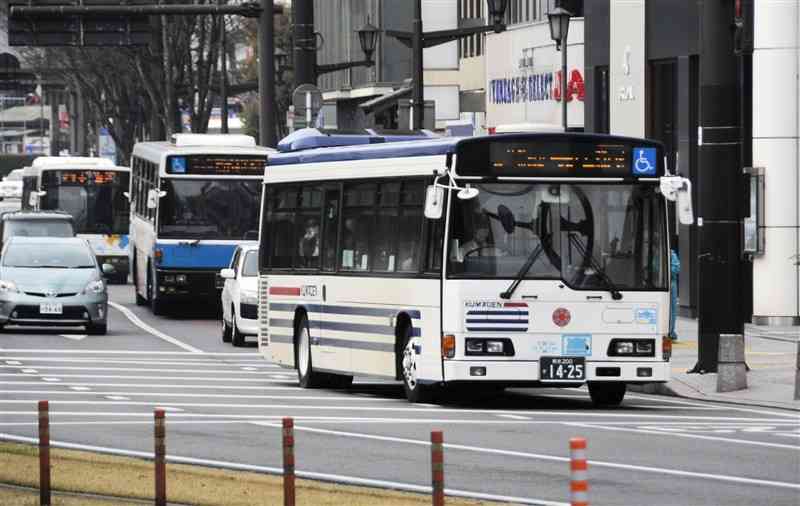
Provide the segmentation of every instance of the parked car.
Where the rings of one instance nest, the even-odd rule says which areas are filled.
[[[7,198],[22,198],[23,180],[23,169],[17,169],[12,171],[0,181],[0,200]]]
[[[231,342],[235,346],[243,346],[245,342],[245,336],[258,336],[258,244],[245,244],[237,247],[232,258],[230,267],[221,271],[220,276],[225,280],[221,296],[222,310],[222,342]]]
[[[58,211],[15,211],[5,213],[0,216],[0,236],[3,244],[11,237],[16,236],[39,237],[75,237],[74,219],[70,214]]]
[[[104,275],[113,274],[113,266],[106,264],[99,266],[88,242],[82,238],[26,237],[14,236],[6,242],[0,263],[0,329],[7,325],[58,326],[84,326],[89,334],[106,334],[108,297]]]

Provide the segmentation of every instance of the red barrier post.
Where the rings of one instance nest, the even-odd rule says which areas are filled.
[[[293,418],[287,417],[282,419],[283,462],[283,479],[284,501],[284,506],[295,506],[295,467]]]
[[[50,458],[49,410],[49,403],[46,399],[38,402],[39,451],[40,477],[40,506],[50,506],[51,502]]]
[[[154,452],[155,474],[155,506],[166,506],[166,491],[165,442],[165,414],[163,409],[154,409],[154,439],[155,443]]]
[[[570,468],[571,472],[570,493],[571,506],[588,506],[588,468],[586,454],[587,443],[585,438],[572,438],[570,441]]]
[[[443,446],[443,431],[431,431],[431,460],[432,482],[432,502],[433,506],[444,506],[444,469]]]

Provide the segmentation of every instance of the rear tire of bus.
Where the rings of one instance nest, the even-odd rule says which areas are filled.
[[[294,339],[295,345],[295,353],[298,375],[299,384],[301,388],[316,388],[320,386],[323,378],[321,374],[314,372],[313,368],[310,344],[310,335],[307,316],[304,313],[299,319],[296,326]]]
[[[413,338],[410,325],[406,325],[402,331],[403,335],[402,344],[397,355],[397,365],[403,384],[405,394],[408,401],[412,403],[422,403],[434,400],[436,387],[432,385],[424,385],[418,381],[417,370],[417,353],[414,347]]]
[[[135,302],[137,306],[145,306],[147,303],[147,299],[139,294],[140,285],[138,278],[138,267],[137,254],[135,248],[133,251],[133,259],[132,270],[131,274],[134,287],[135,298]]]
[[[624,398],[628,384],[621,382],[589,382],[588,387],[591,399],[595,406],[610,407],[615,407],[620,405]]]

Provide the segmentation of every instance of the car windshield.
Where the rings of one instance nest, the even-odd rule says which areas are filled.
[[[159,236],[164,238],[201,239],[253,240],[258,238],[259,212],[261,192],[261,181],[256,179],[238,180],[227,180],[167,179],[162,181],[162,189],[167,194],[159,200]]]
[[[664,290],[667,281],[665,203],[653,184],[533,184],[493,183],[476,185],[480,192],[476,198],[469,200],[452,199],[451,228],[449,234],[448,273],[451,277],[513,279],[530,258],[535,259],[525,275],[526,279],[561,279],[572,288],[606,290],[608,285],[605,275],[620,289]]]
[[[63,219],[40,219],[12,219],[6,220],[3,229],[3,242],[11,237],[16,236],[41,237],[71,237],[75,235],[70,221]]]
[[[256,250],[252,250],[247,252],[245,257],[244,262],[242,269],[242,277],[254,277],[258,275],[258,255]]]
[[[66,244],[58,244],[56,248],[51,244],[39,242],[12,243],[10,243],[3,256],[3,266],[15,268],[95,268],[95,262],[92,253],[87,245],[78,243]]]
[[[129,230],[129,203],[123,192],[128,190],[129,175],[125,173],[120,173],[116,181],[110,184],[84,183],[76,182],[63,183],[60,178],[59,171],[43,174],[43,187],[46,192],[41,201],[41,210],[62,210],[73,216],[77,233],[88,234],[127,234]]]

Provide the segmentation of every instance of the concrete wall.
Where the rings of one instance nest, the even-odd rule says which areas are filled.
[[[800,74],[800,0],[755,1],[753,72],[753,166],[765,167],[765,254],[753,260],[753,315],[766,323],[777,317],[786,322],[800,323],[800,268],[796,265],[800,258],[800,175]]]

